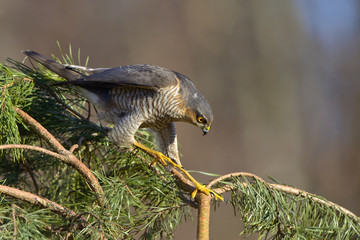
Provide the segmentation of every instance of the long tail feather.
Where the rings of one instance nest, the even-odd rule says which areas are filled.
[[[38,62],[50,70],[62,77],[70,81],[78,80],[83,78],[85,76],[77,72],[72,70],[66,67],[66,65],[61,64],[42,55],[34,51],[28,50],[21,52],[30,58]]]

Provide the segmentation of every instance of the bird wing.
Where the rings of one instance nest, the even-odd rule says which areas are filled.
[[[124,87],[137,87],[142,88],[157,89],[174,85],[178,84],[178,79],[173,71],[160,67],[149,65],[130,65],[126,66],[122,66],[103,70],[90,75],[86,76],[82,79],[74,81],[70,81],[69,83],[84,87],[99,87],[103,88]]]
[[[45,57],[34,51],[27,50],[22,52],[27,56],[37,61],[52,71],[68,80],[69,81],[58,84],[73,84],[85,88],[111,88],[115,87],[128,86],[153,89],[157,89],[174,85],[177,85],[179,80],[174,72],[165,68],[149,65],[130,65],[111,68],[97,68],[93,69],[79,66],[71,65],[61,64]],[[85,72],[90,75],[85,75],[77,71],[79,70]]]

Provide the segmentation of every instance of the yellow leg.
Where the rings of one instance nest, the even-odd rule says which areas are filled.
[[[168,157],[166,156],[162,153],[158,151],[153,150],[140,143],[136,141],[134,144],[137,147],[141,149],[147,153],[157,158],[158,159],[153,162],[153,164],[159,161],[165,166],[169,163],[174,167],[180,169],[195,186],[196,189],[191,194],[192,198],[196,198],[195,197],[198,191],[200,191],[207,195],[213,194],[216,200],[217,199],[224,200],[223,197],[216,193],[212,190],[203,185],[198,182],[181,166],[177,164]]]
[[[182,168],[181,166],[177,164],[168,157],[166,156],[162,153],[158,151],[153,150],[142,144],[136,141],[134,144],[137,147],[156,158],[152,164],[157,164],[155,163],[159,161],[165,166],[169,163],[173,166],[180,169]]]

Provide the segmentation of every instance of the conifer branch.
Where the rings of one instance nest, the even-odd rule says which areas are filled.
[[[56,150],[59,154],[43,149],[41,151],[50,155],[56,157],[61,160],[65,163],[75,168],[88,182],[90,187],[94,192],[100,205],[105,207],[105,201],[104,194],[103,190],[96,177],[92,173],[81,161],[76,158],[76,156],[62,146],[51,133],[50,133],[39,123],[29,115],[20,109],[14,106],[14,109],[24,122],[29,125]],[[39,152],[40,149],[36,148]]]
[[[219,182],[223,180],[228,179],[235,177],[249,177],[257,180],[258,181],[267,185],[271,188],[284,192],[300,196],[307,198],[311,198],[314,201],[324,205],[328,207],[332,207],[336,209],[341,211],[355,221],[360,223],[360,219],[355,214],[343,207],[330,201],[322,199],[313,194],[296,188],[284,185],[279,184],[267,183],[266,181],[254,174],[245,172],[235,172],[237,173],[232,173],[224,175],[218,178],[211,181],[206,187],[210,187]],[[219,193],[231,191],[235,189],[235,187],[229,185],[225,185],[221,187],[214,190]],[[243,182],[244,187],[246,187],[248,183]]]
[[[11,187],[2,185],[0,185],[0,193],[28,202],[32,204],[41,206],[42,207],[47,208],[56,213],[66,218],[73,218],[79,216],[75,212],[55,202],[51,201],[47,199],[34,194]],[[87,220],[84,218],[80,218],[82,223],[87,223]]]

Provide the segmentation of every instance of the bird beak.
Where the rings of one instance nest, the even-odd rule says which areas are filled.
[[[209,132],[210,128],[210,126],[202,128],[203,134],[204,135],[205,135]]]

